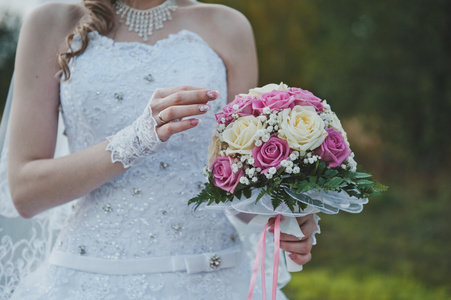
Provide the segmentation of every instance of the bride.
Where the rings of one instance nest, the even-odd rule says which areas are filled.
[[[192,210],[186,202],[198,193],[204,180],[202,172],[215,119],[213,115],[237,94],[257,86],[257,60],[252,30],[246,18],[235,10],[219,5],[204,4],[191,0],[86,0],[81,4],[48,3],[36,9],[24,23],[20,36],[16,59],[14,93],[10,124],[9,179],[11,195],[18,213],[25,218],[31,218],[70,202],[70,213],[55,243],[50,257],[34,272],[25,277],[15,289],[12,299],[245,299],[250,279],[251,267],[235,229],[223,213]],[[291,253],[290,257],[300,265],[307,263],[311,259],[312,234],[317,226],[312,216],[297,219],[306,237],[301,240],[282,234],[281,248]],[[71,155],[54,158],[59,110],[63,118]],[[279,290],[278,299],[285,299]]]

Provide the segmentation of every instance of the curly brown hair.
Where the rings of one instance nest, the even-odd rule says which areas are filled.
[[[116,0],[83,0],[84,6],[90,11],[89,16],[81,20],[79,25],[75,29],[75,31],[67,36],[66,41],[69,48],[66,52],[59,54],[58,60],[61,67],[61,71],[62,79],[65,81],[69,79],[71,75],[69,64],[73,58],[82,54],[86,49],[89,43],[89,32],[96,31],[103,36],[109,34],[115,25],[115,13],[113,9]],[[73,39],[75,35],[80,35],[82,44],[80,48],[74,51],[72,48]]]

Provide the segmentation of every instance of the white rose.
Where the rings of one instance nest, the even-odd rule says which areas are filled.
[[[286,91],[288,90],[288,86],[286,84],[280,83],[279,85],[275,84],[269,84],[264,86],[260,88],[256,88],[252,89],[249,90],[249,96],[254,96],[258,98],[260,98],[263,94],[271,92],[275,90],[280,91]]]
[[[347,135],[345,131],[342,126],[341,122],[337,116],[334,112],[329,110],[325,113],[329,116],[330,121],[329,126],[338,131],[342,134],[346,141],[347,143]]]
[[[253,116],[247,116],[241,118],[230,124],[227,127],[223,133],[223,141],[227,143],[228,147],[226,150],[226,155],[234,154],[237,153],[243,155],[251,155],[254,145],[255,141],[255,137],[258,131],[263,129],[263,125],[258,119]]]
[[[327,136],[328,134],[324,127],[325,127],[324,121],[317,114],[314,107],[306,106],[295,106],[293,110],[287,109],[284,110],[278,115],[281,116],[280,127],[283,130],[281,134],[279,129],[279,137],[287,140],[289,147],[295,150],[302,151],[313,150],[319,147]]]

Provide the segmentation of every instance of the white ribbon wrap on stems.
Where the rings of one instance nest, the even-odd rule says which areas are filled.
[[[328,214],[336,214],[341,210],[352,213],[360,213],[363,209],[363,205],[369,202],[367,198],[361,199],[349,195],[344,191],[338,192],[330,191],[326,192],[322,190],[312,190],[298,194],[292,190],[286,189],[287,193],[300,204],[307,204],[306,209],[301,209],[299,205],[296,207],[294,213],[284,202],[276,208],[273,207],[271,196],[266,194],[257,202],[257,198],[261,190],[259,189],[254,189],[250,198],[243,197],[240,199],[235,198],[232,202],[207,205],[201,205],[200,209],[211,210],[223,210],[227,213],[233,215],[243,213],[256,215],[249,224],[259,225],[262,229],[270,218],[281,215],[281,232],[301,238],[304,236],[295,217],[301,217],[313,214],[317,225],[320,218],[315,213],[322,212]],[[287,253],[285,253],[288,272],[297,272],[302,270],[302,267],[290,259]],[[320,232],[319,229],[313,234],[314,244],[316,244],[316,239],[314,234]]]
[[[322,190],[312,190],[298,194],[292,190],[286,189],[287,193],[294,199],[300,203],[308,204],[305,209],[301,209],[300,206],[295,207],[294,213],[290,209],[284,202],[276,208],[272,207],[272,197],[266,194],[257,202],[256,201],[261,189],[254,189],[250,198],[243,197],[240,199],[235,198],[232,202],[207,205],[201,205],[201,209],[212,210],[224,210],[230,214],[247,213],[252,214],[273,216],[279,214],[283,216],[300,217],[315,213],[322,212],[328,214],[336,214],[341,210],[352,213],[360,213],[363,209],[363,205],[369,202],[367,198],[361,199],[349,195],[344,191],[338,192],[330,191],[326,192]]]

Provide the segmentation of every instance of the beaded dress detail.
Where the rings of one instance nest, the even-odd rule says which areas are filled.
[[[210,103],[213,110],[199,117],[202,122],[194,129],[172,136],[161,151],[148,157],[144,161],[73,203],[71,215],[55,242],[55,250],[82,258],[94,258],[112,261],[123,260],[140,260],[154,257],[188,255],[217,252],[235,247],[241,247],[241,243],[234,228],[223,213],[206,211],[194,211],[186,202],[201,190],[204,179],[202,171],[207,159],[207,151],[215,121],[214,113],[219,111],[226,103],[227,87],[226,69],[221,59],[200,36],[190,31],[183,30],[151,45],[134,42],[116,42],[95,32],[90,33],[91,40],[86,51],[75,59],[71,67],[71,79],[61,84],[60,94],[62,110],[70,151],[77,152],[101,142],[133,123],[142,112],[156,89],[184,85],[203,87],[219,91],[222,97]],[[142,300],[211,299],[246,299],[251,273],[251,264],[244,253],[236,267],[191,274],[181,272],[123,275],[111,275],[80,271],[53,265],[47,262],[21,282],[13,295],[12,299],[59,299],[111,300],[138,299]],[[220,256],[211,260],[212,268],[220,264]],[[74,38],[73,49],[80,45],[79,37]],[[261,292],[256,292],[253,299],[261,298]],[[286,299],[280,292],[277,299]]]

